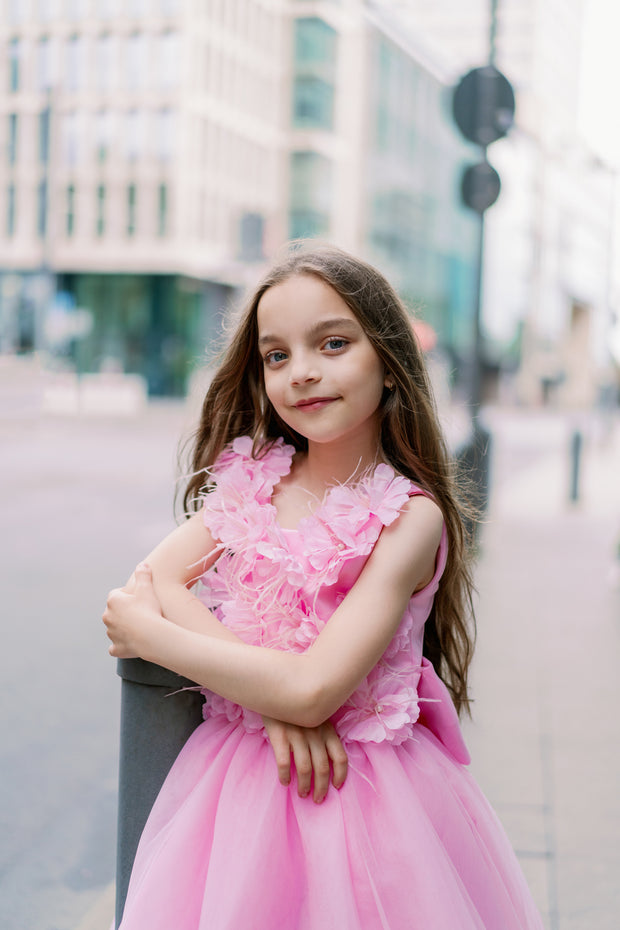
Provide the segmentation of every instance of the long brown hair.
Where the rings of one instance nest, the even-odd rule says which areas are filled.
[[[424,651],[447,686],[459,713],[465,708],[469,713],[468,674],[475,636],[475,623],[472,603],[471,546],[463,518],[472,512],[458,488],[454,464],[448,453],[437,416],[432,390],[423,357],[412,331],[411,322],[396,292],[375,268],[337,248],[310,243],[296,247],[266,274],[245,306],[239,324],[208,389],[193,442],[190,479],[183,498],[186,511],[199,509],[199,492],[205,484],[205,469],[209,468],[227,443],[242,435],[252,436],[256,455],[280,435],[299,451],[307,451],[307,441],[279,418],[267,398],[264,388],[262,359],[258,350],[257,306],[265,291],[297,274],[315,275],[336,290],[361,324],[394,387],[383,395],[380,440],[383,454],[397,472],[408,477],[431,494],[443,512],[448,538],[448,559],[431,615],[425,624]]]

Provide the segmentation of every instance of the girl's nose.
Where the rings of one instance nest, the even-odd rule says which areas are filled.
[[[290,383],[295,384],[312,383],[320,380],[320,374],[319,367],[314,360],[306,355],[303,355],[293,359],[289,370]]]

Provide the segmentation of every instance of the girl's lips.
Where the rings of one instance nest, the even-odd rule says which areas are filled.
[[[338,398],[332,397],[317,397],[315,398],[310,398],[306,400],[299,401],[295,406],[296,409],[307,412],[321,409],[336,400]]]

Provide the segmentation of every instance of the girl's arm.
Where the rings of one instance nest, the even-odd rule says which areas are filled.
[[[112,643],[110,653],[118,657],[140,656],[193,679],[217,693],[250,709],[304,727],[318,726],[330,717],[344,702],[381,657],[397,628],[413,591],[431,579],[443,524],[440,510],[432,500],[421,496],[410,499],[399,518],[389,527],[384,528],[357,582],[306,653],[299,655],[198,634],[170,623],[149,605],[150,574],[142,568],[137,574],[136,596],[119,591],[111,593],[104,617]]]
[[[154,591],[161,608],[161,613],[171,622],[188,630],[233,642],[243,641],[218,620],[190,591],[197,580],[217,559],[220,553],[211,534],[204,524],[202,513],[197,513],[174,530],[147,556],[146,561],[151,568]],[[129,594],[134,594],[136,590],[136,573],[134,572],[123,590]]]
[[[217,557],[216,543],[204,524],[202,514],[198,513],[180,526],[167,537],[147,557],[153,576],[153,588],[150,608],[183,628],[208,636],[239,643],[243,641],[226,627],[202,604],[188,590],[202,573],[213,564]],[[348,762],[346,753],[332,724],[328,722],[317,728],[301,728],[270,717],[263,717],[263,722],[275,756],[280,783],[288,785],[291,779],[291,755],[293,760],[297,778],[297,790],[300,796],[306,797],[312,788],[314,801],[321,802],[328,792],[330,780],[335,788],[340,788],[346,779]],[[136,575],[134,572],[123,590],[131,595],[136,592]]]

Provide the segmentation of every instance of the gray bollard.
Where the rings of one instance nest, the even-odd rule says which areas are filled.
[[[583,437],[581,431],[575,430],[572,435],[571,440],[570,467],[570,502],[577,502],[579,499],[580,470],[581,462],[581,457],[583,442]]]
[[[156,797],[177,755],[193,731],[202,721],[202,695],[196,691],[183,691],[177,694],[171,693],[186,687],[192,687],[194,683],[170,671],[139,659],[118,660],[117,671],[122,680],[116,885],[116,908],[115,927],[120,925],[135,854],[142,831]]]

